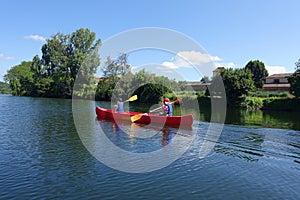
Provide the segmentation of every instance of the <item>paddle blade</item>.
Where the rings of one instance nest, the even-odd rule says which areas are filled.
[[[139,114],[137,115],[131,116],[131,122],[134,122],[138,120],[142,117],[143,114]]]
[[[170,103],[173,104],[174,104],[178,102],[182,101],[182,98],[178,98],[178,99]]]
[[[126,101],[133,101],[137,100],[137,95],[135,95],[131,97]]]

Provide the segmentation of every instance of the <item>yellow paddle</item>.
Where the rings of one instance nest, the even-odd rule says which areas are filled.
[[[140,119],[142,116],[148,114],[146,113],[142,113],[140,114],[136,114],[138,115],[131,116],[131,122],[134,122]],[[175,104],[173,103],[179,102],[183,99],[181,98],[178,99],[174,101],[170,102],[170,104]],[[160,107],[158,108],[157,108],[153,110],[149,111],[150,113],[160,109],[162,108]]]
[[[126,102],[133,101],[137,100],[137,95],[135,95],[131,97],[127,100],[123,102]]]

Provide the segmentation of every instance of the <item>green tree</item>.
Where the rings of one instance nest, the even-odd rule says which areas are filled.
[[[245,69],[247,69],[251,71],[253,75],[252,77],[254,81],[255,87],[258,88],[262,88],[262,87],[265,82],[266,77],[268,76],[268,72],[265,67],[264,63],[258,60],[252,61],[253,60],[249,61],[245,67]]]
[[[254,82],[252,78],[252,74],[249,70],[243,69],[237,69],[233,70],[232,68],[228,69],[225,69],[221,71],[221,77],[222,77],[226,93],[227,98],[230,100],[238,100],[241,96],[249,94],[247,93],[254,90]]]
[[[35,56],[31,62],[23,62],[18,66],[16,66],[9,70],[5,78],[9,83],[13,95],[23,95],[49,97],[61,97],[68,98],[72,96],[74,88],[75,78],[79,80],[76,86],[75,96],[86,97],[91,97],[96,87],[95,82],[94,75],[100,63],[100,58],[98,54],[98,47],[101,43],[101,41],[96,39],[96,34],[88,29],[81,28],[70,34],[65,35],[60,33],[53,35],[42,47],[42,57],[40,60],[39,56]]]
[[[13,67],[9,70],[8,70],[6,75],[4,76],[4,80],[9,83],[9,85],[11,89],[13,95],[20,96],[29,96],[32,94],[33,80],[33,74],[30,69],[32,62],[28,62],[24,61],[22,63]]]
[[[81,28],[71,34],[65,35],[58,33],[46,41],[48,42],[42,46],[42,56],[41,63],[45,69],[46,76],[51,78],[53,81],[51,87],[51,94],[55,97],[70,97],[73,93],[73,88],[76,77],[79,76],[80,78],[79,84],[77,88],[77,94],[84,95],[91,92],[89,90],[95,85],[93,75],[100,63],[97,47],[101,43],[100,39],[95,41],[96,34],[88,29]],[[78,70],[82,67],[81,74],[78,74]]]
[[[132,82],[132,89],[134,89],[133,93],[139,96],[139,101],[142,102],[153,103],[157,103],[166,93],[170,93],[175,86],[174,82],[170,81],[167,77],[161,76],[156,76],[156,75],[152,73],[152,74],[147,72],[143,69],[134,75]]]
[[[127,54],[121,54],[117,59],[113,60],[109,57],[106,59],[105,65],[102,69],[103,74],[103,78],[99,82],[97,86],[96,95],[96,100],[110,100],[119,97],[126,99],[133,95],[138,95],[138,101],[150,103],[148,102],[157,103],[164,95],[169,93],[173,91],[178,91],[185,87],[186,82],[179,82],[175,81],[163,76],[156,76],[155,74],[147,72],[143,69],[134,74],[130,70],[130,64],[128,64]]]
[[[111,100],[111,99],[114,95],[112,94],[116,94],[119,97],[127,98],[130,93],[130,87],[128,84],[128,80],[125,79],[133,73],[130,73],[130,66],[128,63],[128,56],[125,54],[121,54],[121,55],[114,60],[113,60],[109,57],[107,57],[107,59],[103,68],[102,69],[103,75],[103,79],[99,81],[96,92],[96,99],[99,100]]]
[[[33,58],[33,59],[30,69],[33,74],[33,81],[34,83],[32,89],[32,96],[46,97],[51,96],[51,86],[53,82],[52,78],[46,76],[46,72],[45,68],[42,64],[42,62],[37,55]]]
[[[11,90],[10,89],[9,84],[8,84],[4,82],[1,82],[0,80],[0,94],[11,94]]]
[[[293,76],[288,77],[289,82],[291,85],[290,89],[290,93],[296,96],[296,97],[300,97],[300,59],[294,64],[296,65],[295,72],[291,75]]]

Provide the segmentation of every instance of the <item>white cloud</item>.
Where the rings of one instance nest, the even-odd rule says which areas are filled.
[[[179,66],[172,62],[166,62],[168,61],[164,62],[163,61],[162,65],[168,68],[173,69],[178,69],[179,67]]]
[[[269,75],[282,73],[286,73],[286,70],[284,66],[266,66],[267,72],[268,70]]]
[[[184,76],[188,77],[192,77],[191,80],[196,80],[194,77],[198,76],[199,81],[204,75],[210,77],[213,75],[213,71],[218,67],[232,68],[236,67],[236,64],[232,62],[224,62],[221,58],[217,56],[213,56],[209,54],[200,52],[192,51],[181,51],[176,54],[171,60],[167,60],[158,65],[154,65],[148,66],[148,71],[151,71],[156,74],[166,75],[170,76],[182,79]],[[135,71],[139,71],[140,67],[142,69],[147,67],[143,66],[134,66],[131,68]]]
[[[223,60],[217,56],[210,56],[210,59],[213,61],[217,62]]]
[[[184,67],[199,66],[208,63],[212,63],[216,66],[214,67],[219,67],[232,68],[236,66],[236,64],[232,62],[227,62],[229,63],[222,62],[222,60],[220,57],[207,54],[199,52],[191,51],[181,51],[183,52],[178,52],[174,58],[170,61],[166,61],[162,63],[162,65],[168,68],[173,69],[177,69],[180,67]]]
[[[23,37],[26,39],[30,39],[32,40],[46,42],[46,38],[42,37],[44,36],[36,35],[28,35]]]
[[[217,56],[212,56],[208,54],[203,53],[194,51],[181,51],[183,52],[178,52],[175,57],[173,57],[171,61],[167,61],[162,63],[163,66],[173,69],[176,69],[180,67],[185,67],[198,66],[202,64],[208,63],[222,60]]]
[[[0,54],[0,58],[6,60],[15,60],[16,58],[2,54],[1,52]]]
[[[216,67],[223,67],[227,69],[236,67],[236,64],[232,62],[225,63],[223,62],[215,62]]]

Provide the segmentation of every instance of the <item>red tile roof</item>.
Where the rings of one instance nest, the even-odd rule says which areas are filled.
[[[292,75],[294,73],[283,73],[279,74],[274,74],[267,77],[265,78],[267,79],[271,79],[282,78],[286,78]]]

